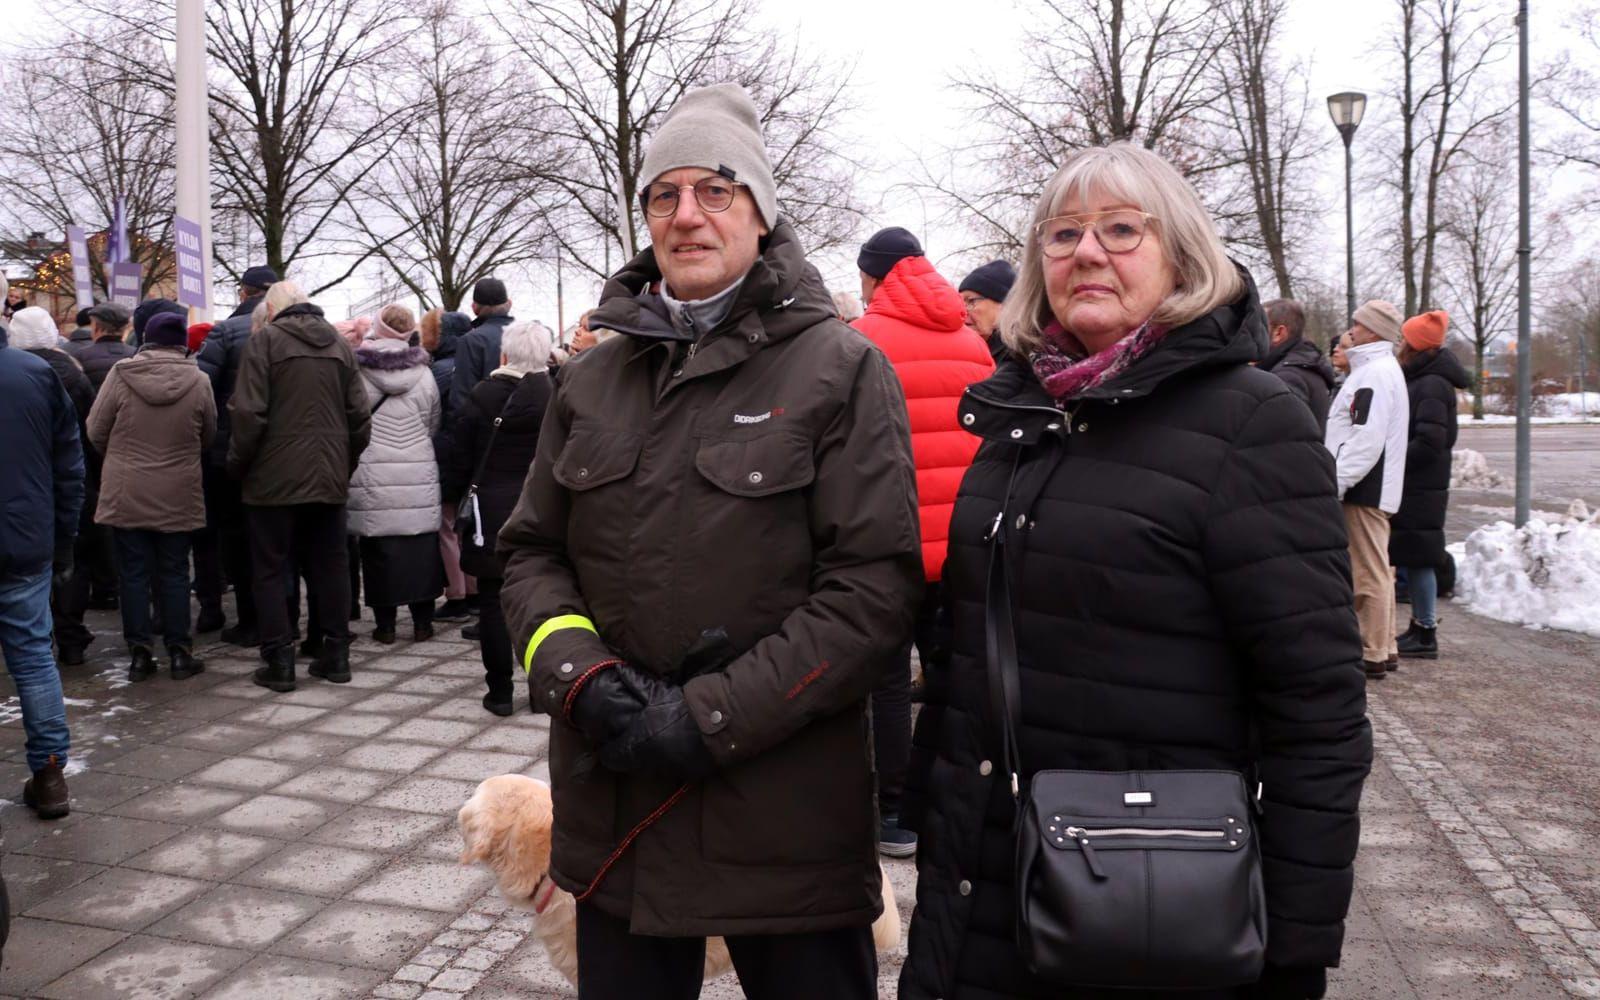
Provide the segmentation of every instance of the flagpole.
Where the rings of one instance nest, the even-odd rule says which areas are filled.
[[[190,322],[209,321],[214,303],[212,258],[214,253],[209,182],[208,96],[206,77],[206,27],[203,0],[176,0],[176,110],[177,214],[198,224],[201,232],[205,306],[190,308]]]

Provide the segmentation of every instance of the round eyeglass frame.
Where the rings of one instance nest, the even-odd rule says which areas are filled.
[[[734,198],[730,197],[728,203],[719,208],[708,207],[701,197],[700,186],[712,182],[719,182],[736,189],[749,186],[719,175],[712,175],[701,179],[693,184],[679,185],[675,186],[674,197],[670,210],[663,212],[651,211],[650,189],[656,181],[647,186],[639,195],[642,210],[648,216],[654,218],[668,218],[675,215],[681,203],[681,193],[687,189],[693,191],[696,203],[701,211],[712,214],[718,214],[731,208]],[[737,191],[733,193],[736,198]]]
[[[1085,231],[1094,231],[1098,243],[1106,253],[1119,255],[1133,252],[1141,246],[1149,227],[1148,223],[1159,221],[1158,217],[1150,213],[1131,209],[1115,209],[1107,212],[1053,216],[1034,225],[1034,232],[1039,241],[1041,254],[1050,259],[1061,259],[1071,256],[1081,242],[1082,237],[1067,250],[1052,253],[1050,244],[1044,240],[1044,230],[1049,224],[1062,219],[1072,219],[1084,222]],[[1133,245],[1124,249],[1114,250],[1106,246],[1098,231],[1096,223],[1100,218],[1122,214],[1138,215],[1146,225]]]

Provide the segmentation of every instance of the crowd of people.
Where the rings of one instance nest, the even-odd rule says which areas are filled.
[[[309,677],[349,682],[351,627],[370,608],[374,641],[395,643],[404,606],[416,641],[472,616],[485,670],[484,709],[511,715],[521,668],[533,709],[551,715],[552,880],[576,895],[580,997],[696,997],[706,934],[722,935],[749,997],[876,996],[872,921],[882,907],[877,855],[918,856],[917,902],[901,997],[1089,997],[1116,986],[1151,996],[1317,999],[1339,957],[1371,745],[1363,688],[1407,657],[1434,657],[1455,396],[1466,375],[1447,348],[1442,312],[1405,319],[1386,301],[1364,303],[1329,359],[1306,337],[1299,303],[1260,300],[1188,181],[1157,154],[1124,143],[1078,151],[1044,185],[1016,267],[997,259],[950,283],[905,228],[883,228],[859,248],[860,298],[827,289],[785,217],[753,103],[735,84],[688,92],[649,141],[639,179],[651,246],[613,275],[567,345],[513,310],[503,281],[479,280],[467,314],[394,306],[335,324],[291,280],[251,267],[230,318],[191,328],[174,302],[93,306],[65,338],[43,308],[16,311],[0,361],[0,414],[16,470],[0,486],[0,641],[21,696],[31,777],[23,794],[42,817],[66,815],[68,734],[57,665],[84,662],[86,607],[120,607],[132,682],[156,673],[158,633],[175,680],[199,673],[195,633],[260,648],[255,683],[285,693]],[[1183,775],[1221,773],[1245,802],[1214,835],[1246,853],[1250,877],[1212,889],[1209,855],[1171,853],[1195,822],[1219,823]],[[1195,961],[1177,928],[1154,942],[1138,921],[1167,877],[1214,915],[1204,933],[1239,933],[1227,963]],[[1027,853],[1028,815],[1089,881]],[[1395,566],[1412,603],[1411,627],[1397,636]],[[1059,930],[1083,906],[1097,931]],[[1109,775],[1118,797],[1094,804]]]

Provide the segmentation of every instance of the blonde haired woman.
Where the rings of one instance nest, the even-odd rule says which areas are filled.
[[[1332,465],[1309,410],[1272,375],[1250,367],[1268,344],[1264,316],[1249,275],[1231,263],[1193,188],[1156,153],[1121,143],[1075,154],[1044,188],[1000,323],[1010,353],[991,378],[968,389],[960,408],[962,425],[984,440],[955,503],[945,575],[954,623],[954,658],[949,673],[929,678],[901,820],[921,833],[917,903],[900,993],[906,1000],[1105,997],[1107,986],[1137,989],[1129,997],[1310,999],[1323,996],[1326,969],[1338,963],[1358,831],[1357,806],[1371,751],[1344,539]],[[1188,915],[1194,926],[1132,933],[1100,950],[1141,956],[1086,976],[1050,964],[1112,921],[1118,894],[1145,900],[1139,876],[1116,877],[1140,840],[1107,840],[1094,864],[1076,842],[1046,845],[1105,881],[1094,917],[1041,940],[1018,901],[1042,891],[1033,877],[1018,880],[1013,822],[1038,771],[1145,773],[1198,770],[1232,772],[1263,792],[1250,850],[1260,850],[1255,882]],[[1217,976],[1165,958],[1178,939],[1250,909],[1265,889],[1253,960]],[[991,643],[1020,687],[1009,751],[990,701]],[[1102,827],[1147,823],[1148,799],[1109,804]],[[1143,876],[1155,895],[1168,867]],[[1016,654],[994,638],[1013,628]]]

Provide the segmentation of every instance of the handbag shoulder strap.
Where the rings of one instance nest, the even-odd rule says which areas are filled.
[[[1002,742],[1003,763],[1009,776],[1013,798],[1020,798],[1020,777],[1022,770],[1016,729],[1021,725],[1020,682],[1014,620],[1005,553],[1007,505],[1016,481],[1022,453],[1019,447],[1004,499],[989,531],[990,551],[985,606],[986,666],[991,707]]]
[[[503,421],[504,414],[511,401],[509,395],[499,413],[493,420],[490,434],[487,439],[485,447],[475,467],[469,487],[469,493],[476,493],[478,486],[481,481],[489,457],[492,451],[498,431]]]

